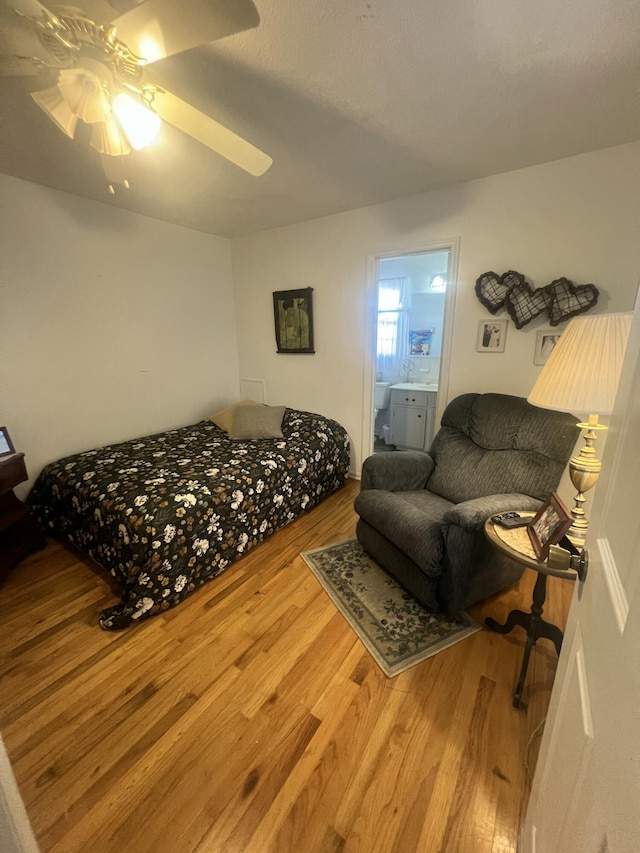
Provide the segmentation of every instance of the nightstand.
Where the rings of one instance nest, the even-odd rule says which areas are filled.
[[[564,635],[560,628],[542,619],[543,607],[545,601],[547,576],[553,576],[574,582],[579,575],[573,570],[555,569],[538,560],[530,543],[525,527],[505,530],[488,518],[484,528],[485,534],[494,547],[518,563],[537,572],[537,577],[533,593],[531,611],[511,610],[505,623],[501,624],[491,617],[485,618],[485,625],[491,630],[503,634],[509,633],[516,626],[524,628],[527,632],[524,656],[512,703],[517,709],[520,705],[531,651],[538,639],[544,638],[552,641],[559,656]],[[533,516],[534,513],[519,511],[522,516]]]
[[[45,546],[45,538],[30,508],[15,496],[12,488],[28,479],[23,453],[14,453],[0,458],[0,581],[4,579],[14,565],[30,553]]]

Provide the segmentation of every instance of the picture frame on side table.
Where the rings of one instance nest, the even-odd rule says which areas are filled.
[[[0,457],[11,454],[16,453],[7,429],[6,426],[0,426]]]
[[[536,338],[534,356],[534,365],[544,365],[560,338],[561,332],[555,329],[542,329],[537,331]]]
[[[504,319],[499,320],[493,319],[479,321],[476,348],[477,352],[498,353],[505,351],[506,337],[508,320]]]
[[[527,532],[538,561],[543,561],[547,558],[550,546],[558,543],[570,528],[573,522],[573,518],[565,505],[556,493],[552,492],[527,525]]]
[[[273,292],[273,300],[276,342],[278,353],[292,354],[315,354],[314,346],[313,325],[313,306],[312,299],[313,287],[299,289]]]

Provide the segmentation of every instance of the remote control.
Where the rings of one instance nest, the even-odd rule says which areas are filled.
[[[493,522],[503,527],[509,529],[525,526],[529,523],[530,519],[526,517],[524,518],[520,516],[518,512],[507,512],[492,517]]]

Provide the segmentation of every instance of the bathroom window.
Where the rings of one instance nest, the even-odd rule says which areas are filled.
[[[384,376],[393,376],[398,372],[397,364],[403,360],[407,333],[407,310],[408,288],[409,278],[403,278],[383,279],[379,281],[378,294],[377,355],[377,372]]]

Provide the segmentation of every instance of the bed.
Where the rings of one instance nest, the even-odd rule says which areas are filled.
[[[103,629],[122,629],[173,607],[265,539],[344,484],[348,476],[350,452],[347,433],[338,422],[316,414],[287,408],[281,421],[282,438],[232,440],[227,432],[211,420],[70,456],[46,465],[27,498],[47,534],[69,541],[113,575],[121,592],[121,602],[100,612],[99,623]]]

